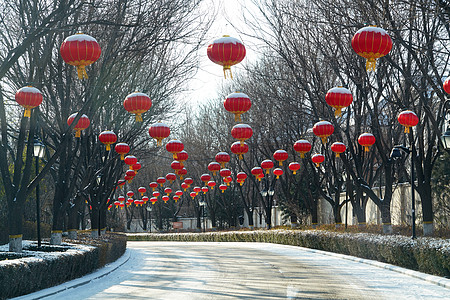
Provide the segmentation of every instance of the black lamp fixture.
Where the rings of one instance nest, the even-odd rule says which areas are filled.
[[[447,123],[446,130],[441,137],[441,141],[445,150],[450,153],[450,100],[446,100],[443,107],[444,113],[443,118],[444,116],[444,123],[446,119],[447,121]]]

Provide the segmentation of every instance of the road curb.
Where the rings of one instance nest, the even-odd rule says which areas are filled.
[[[108,264],[94,272],[86,275],[77,279],[72,280],[61,284],[57,286],[45,289],[11,299],[20,300],[29,300],[42,299],[46,297],[52,296],[68,289],[75,288],[89,283],[94,280],[101,278],[111,273],[116,270],[124,264],[130,259],[131,253],[130,249],[127,249],[123,255],[113,263]]]
[[[340,258],[348,260],[362,263],[393,271],[399,273],[403,274],[435,284],[439,286],[444,287],[450,289],[450,279],[445,278],[438,276],[427,274],[417,271],[412,270],[389,264],[381,262],[352,256],[336,253],[319,250],[309,248],[301,247],[297,247],[309,252],[321,254]]]

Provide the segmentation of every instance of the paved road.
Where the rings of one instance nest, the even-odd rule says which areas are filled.
[[[195,299],[378,299],[450,299],[450,290],[406,275],[369,265],[311,252],[298,247],[257,243],[194,243],[172,242],[128,242],[128,246],[131,250],[130,260],[108,275],[84,285],[61,292],[44,299],[179,299],[184,300]]]

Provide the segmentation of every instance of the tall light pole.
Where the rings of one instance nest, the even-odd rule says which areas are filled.
[[[207,231],[206,230],[205,219],[205,210],[206,202],[203,200],[201,200],[200,199],[199,204],[201,208],[203,221],[203,232]]]
[[[39,158],[44,158],[45,146],[38,138],[35,138],[33,144],[33,154],[35,158],[35,175],[37,176],[39,173]],[[42,247],[41,246],[41,241],[40,220],[40,195],[39,182],[36,187],[36,210],[37,226],[37,230],[38,248]]]
[[[443,112],[444,122],[444,127],[445,125],[445,121],[447,120],[446,130],[441,137],[441,141],[443,145],[444,150],[446,150],[449,154],[450,152],[450,100],[446,100],[443,107],[444,113]]]
[[[96,176],[97,188],[97,204],[98,222],[98,237],[102,236],[101,235],[101,215],[100,210],[101,200],[99,200],[100,194],[99,196],[100,189],[100,185],[102,177],[102,175],[100,174]],[[103,161],[103,158],[102,159]]]
[[[152,225],[151,213],[153,208],[151,207],[153,206],[147,206],[146,209],[147,212],[149,212],[149,226],[150,234],[152,229],[151,227]]]

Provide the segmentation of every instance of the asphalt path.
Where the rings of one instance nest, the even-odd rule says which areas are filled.
[[[403,274],[375,266],[310,251],[306,249],[292,246],[258,243],[214,243],[192,242],[128,242],[129,259],[119,267],[105,276],[91,280],[87,283],[61,291],[56,287],[52,288],[56,293],[41,299],[178,299],[184,300],[191,299],[414,299],[450,299],[450,289]],[[29,299],[37,299],[30,294]]]

